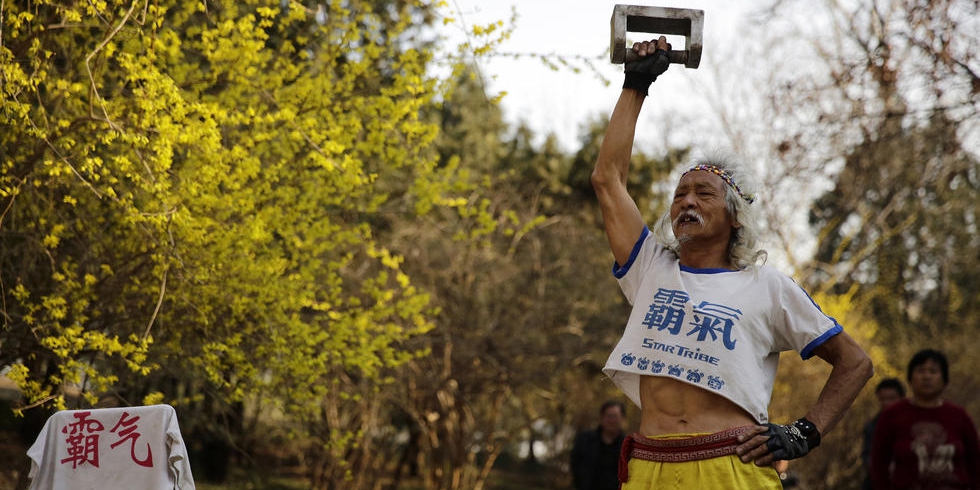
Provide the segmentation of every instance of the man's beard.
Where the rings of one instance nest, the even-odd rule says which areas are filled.
[[[682,220],[693,219],[697,226],[704,227],[704,220],[700,213],[694,210],[684,210],[672,221],[672,229],[675,230],[675,238],[680,242],[684,242],[692,239],[687,235],[681,235],[676,232]]]

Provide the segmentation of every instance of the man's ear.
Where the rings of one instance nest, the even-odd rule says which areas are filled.
[[[730,218],[732,222],[732,228],[735,229],[741,228],[742,226],[738,219],[737,214],[737,213],[734,209],[730,208],[729,207],[728,213]]]
[[[732,226],[734,229],[738,229],[742,227],[741,223],[736,220],[734,222],[733,220]]]

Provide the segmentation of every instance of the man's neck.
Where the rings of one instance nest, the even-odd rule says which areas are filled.
[[[914,405],[918,407],[925,408],[937,408],[943,405],[943,401],[942,397],[938,397],[926,398],[912,396],[909,401]]]
[[[680,246],[679,260],[681,265],[692,268],[699,269],[734,269],[728,255],[727,246],[708,245],[706,246],[693,243],[685,243]]]

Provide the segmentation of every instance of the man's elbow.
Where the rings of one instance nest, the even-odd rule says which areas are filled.
[[[862,349],[858,349],[857,355],[855,355],[854,364],[850,369],[854,374],[862,379],[862,383],[865,383],[873,377],[874,373],[874,367],[873,362],[868,354]]]
[[[607,172],[603,172],[598,166],[591,172],[590,180],[594,190],[605,188],[609,185],[610,181],[610,177]]]
[[[865,350],[846,333],[834,337],[827,343],[819,347],[815,353],[832,365],[835,369],[847,374],[850,378],[865,383],[874,375],[874,368],[872,360]]]
[[[590,178],[593,189],[598,193],[603,191],[625,186],[625,177],[615,170],[599,164],[597,164],[591,174]]]

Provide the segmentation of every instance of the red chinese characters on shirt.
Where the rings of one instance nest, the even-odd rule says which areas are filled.
[[[60,430],[65,436],[68,457],[61,460],[61,464],[71,463],[73,469],[80,465],[88,463],[97,468],[99,467],[100,450],[99,445],[100,437],[105,430],[105,426],[98,420],[90,419],[91,412],[85,411],[72,414],[76,420]],[[137,458],[137,440],[142,435],[137,424],[139,420],[139,416],[130,416],[128,412],[123,412],[116,424],[109,430],[109,434],[114,434],[119,438],[109,446],[113,449],[129,441],[130,456],[133,462],[144,467],[153,467],[152,450],[146,443],[146,455],[143,459]]]

